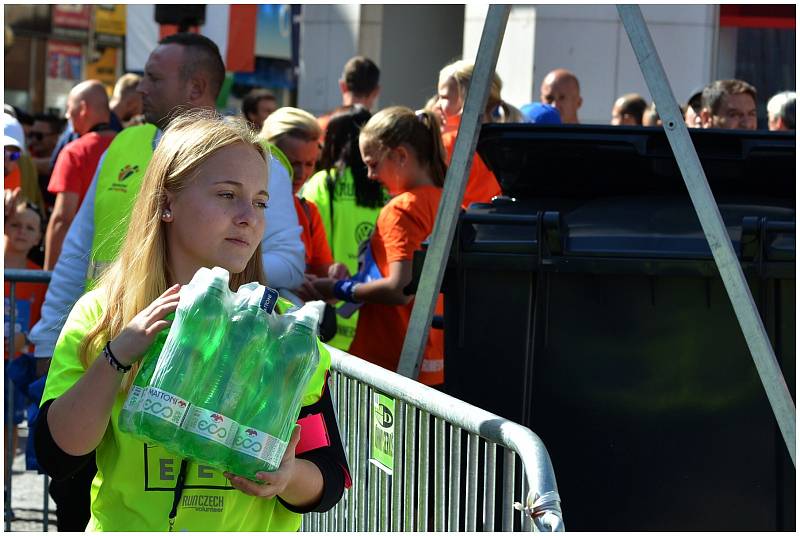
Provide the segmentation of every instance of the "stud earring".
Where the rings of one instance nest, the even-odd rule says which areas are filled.
[[[169,221],[172,219],[172,215],[170,210],[166,209],[162,211],[161,219],[165,221]]]

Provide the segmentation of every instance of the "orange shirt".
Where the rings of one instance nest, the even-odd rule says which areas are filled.
[[[501,189],[496,178],[476,152],[474,156],[461,206],[465,209],[473,202],[480,202],[487,203],[491,201],[492,197],[501,195]],[[442,141],[447,153],[448,166],[452,156],[458,131],[458,124],[442,133]]]
[[[15,284],[15,333],[29,334],[31,328],[40,318],[42,304],[47,290],[47,285],[42,283],[30,283],[20,282]],[[8,361],[8,336],[10,332],[9,320],[10,306],[10,282],[4,281],[4,311],[5,315],[4,328],[4,359]],[[41,270],[41,267],[28,260],[26,269]],[[31,351],[28,349],[23,349],[23,351]]]
[[[10,174],[4,177],[4,189],[12,190],[18,187],[21,187],[21,172],[19,166],[17,165]]]
[[[380,212],[370,244],[375,261],[382,275],[386,277],[389,272],[389,265],[393,262],[412,260],[414,251],[421,249],[421,244],[432,232],[442,190],[434,186],[423,186],[405,192],[392,199]],[[390,305],[366,303],[360,309],[355,337],[350,347],[349,353],[396,372],[413,305],[411,301],[405,305]],[[443,331],[431,329],[425,351],[419,381],[429,385],[443,384],[443,352],[444,344]],[[443,314],[443,300],[440,294],[436,307],[436,314]]]
[[[315,204],[307,200],[303,200],[293,195],[297,215],[302,229],[301,238],[305,247],[305,257],[306,271],[323,266],[327,268],[333,261],[332,255],[319,211]],[[317,276],[327,276],[327,273],[318,273]]]

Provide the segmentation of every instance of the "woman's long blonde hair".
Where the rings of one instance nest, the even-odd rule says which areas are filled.
[[[523,116],[517,108],[501,99],[502,81],[497,74],[493,73],[492,81],[489,94],[484,112],[484,122],[499,122],[503,123],[523,121]],[[462,102],[463,107],[473,74],[474,64],[465,60],[458,60],[442,68],[439,74],[439,85],[452,78],[456,82]],[[495,116],[494,111],[499,108],[500,116]]]
[[[250,145],[266,162],[264,150],[244,120],[227,118],[223,119],[214,112],[202,111],[183,114],[171,122],[154,153],[145,173],[140,190],[132,210],[128,230],[117,260],[103,273],[98,282],[98,291],[104,295],[104,309],[98,323],[85,337],[80,346],[79,353],[81,363],[87,368],[96,357],[106,342],[115,338],[130,321],[169,287],[168,256],[165,232],[166,223],[160,218],[168,194],[179,194],[194,178],[198,169],[210,157],[222,148],[238,144]],[[244,283],[255,281],[265,284],[260,244],[243,271],[237,274],[231,274],[230,285],[234,290]],[[123,383],[123,390],[128,390],[139,368],[138,362]]]

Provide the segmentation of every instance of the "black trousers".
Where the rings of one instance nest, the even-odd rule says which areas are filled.
[[[61,532],[84,532],[90,519],[90,493],[92,481],[97,471],[94,454],[89,462],[70,478],[60,481],[51,480],[49,489],[49,493],[56,504],[57,530]]]

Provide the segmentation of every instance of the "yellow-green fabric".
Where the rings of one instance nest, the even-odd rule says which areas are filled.
[[[97,180],[94,211],[94,232],[90,257],[90,264],[105,265],[115,260],[126,235],[130,215],[148,165],[153,155],[153,141],[157,132],[157,127],[151,123],[127,128],[117,134],[109,146],[103,158]],[[94,281],[87,281],[88,289]]]
[[[319,210],[334,261],[345,264],[352,276],[358,272],[358,252],[360,243],[369,238],[382,207],[368,208],[360,206],[356,203],[354,179],[350,168],[345,168],[344,172],[337,178],[332,193],[328,188],[327,175],[336,173],[335,169],[317,172],[307,181],[300,192],[302,197],[314,203]],[[349,318],[337,317],[337,334],[327,343],[344,351],[348,350],[354,337],[358,319],[358,311]]]
[[[92,484],[91,495],[91,516],[88,531],[168,531],[169,519],[181,458],[160,447],[146,444],[119,430],[118,419],[126,395],[120,391],[113,406],[110,424],[96,451],[97,474]],[[173,531],[298,531],[301,523],[301,516],[288,510],[276,500],[251,497],[231,487],[219,470],[189,461],[185,486],[178,508]],[[56,345],[42,400],[44,402],[59,397],[80,379],[85,370],[79,359],[78,350],[81,340],[98,321],[103,311],[102,296],[95,290],[84,295],[73,307]],[[320,362],[302,400],[304,406],[319,401],[330,364],[330,355],[320,343]],[[286,301],[278,309],[286,310]]]
[[[293,180],[293,169],[289,160],[287,156],[275,145],[265,141],[260,142],[264,148],[285,167],[289,175],[290,181]]]

